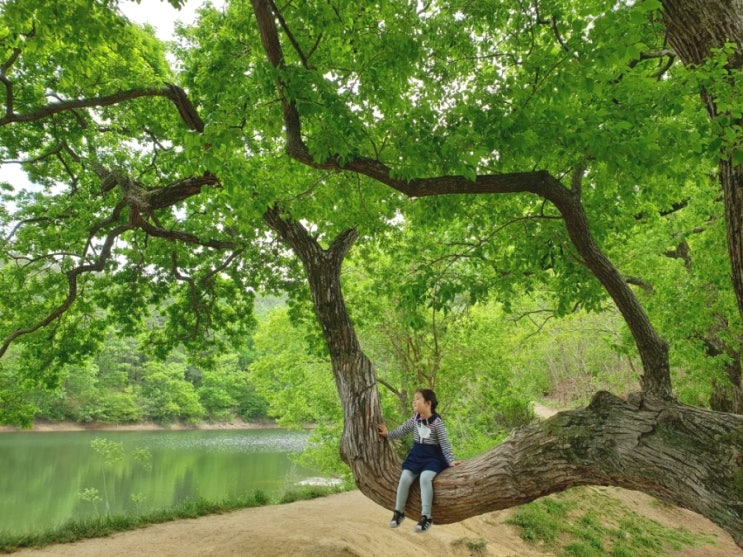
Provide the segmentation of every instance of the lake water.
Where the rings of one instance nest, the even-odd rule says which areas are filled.
[[[113,514],[142,513],[174,506],[188,500],[201,498],[214,501],[251,494],[259,490],[270,496],[280,494],[292,485],[313,475],[311,471],[293,464],[289,455],[303,451],[308,436],[300,432],[268,429],[264,430],[189,430],[185,431],[12,433],[0,433],[0,532],[25,533],[59,525],[73,518],[95,517],[109,512]],[[123,453],[108,451],[122,447]]]

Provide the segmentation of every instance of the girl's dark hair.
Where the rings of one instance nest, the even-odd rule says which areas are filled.
[[[417,389],[416,392],[420,393],[424,400],[431,403],[431,413],[435,412],[438,404],[438,399],[437,401],[436,395],[434,391],[430,389]]]

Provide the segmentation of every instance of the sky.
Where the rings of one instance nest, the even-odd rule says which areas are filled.
[[[142,23],[149,23],[156,28],[156,34],[163,40],[172,40],[175,21],[190,22],[194,20],[196,11],[207,0],[188,0],[181,10],[174,9],[166,0],[143,0],[138,4],[132,0],[120,0],[119,6],[121,11],[133,22]],[[212,0],[212,5],[219,6],[224,5],[224,0]]]

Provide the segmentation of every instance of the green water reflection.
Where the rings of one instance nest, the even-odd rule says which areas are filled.
[[[250,494],[259,489],[269,495],[279,493],[289,485],[311,476],[311,471],[298,467],[290,461],[290,454],[301,452],[306,441],[305,434],[272,429],[267,430],[213,431],[10,433],[0,434],[0,531],[22,533],[38,530],[61,524],[72,518],[93,517],[107,512],[106,500],[112,514],[146,512],[169,507],[187,500],[199,498],[214,500]],[[96,437],[123,444],[124,458],[106,465],[102,455],[92,449],[91,443]],[[132,455],[138,449],[145,449],[151,455],[146,466]],[[96,489],[102,501],[92,502],[83,498],[81,492]]]

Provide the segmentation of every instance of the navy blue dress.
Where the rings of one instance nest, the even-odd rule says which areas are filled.
[[[435,413],[427,419],[422,418],[417,414],[389,433],[388,438],[397,439],[408,433],[413,433],[414,441],[413,446],[403,463],[402,468],[417,474],[427,470],[437,473],[452,465],[454,459],[447,433],[441,418]]]

